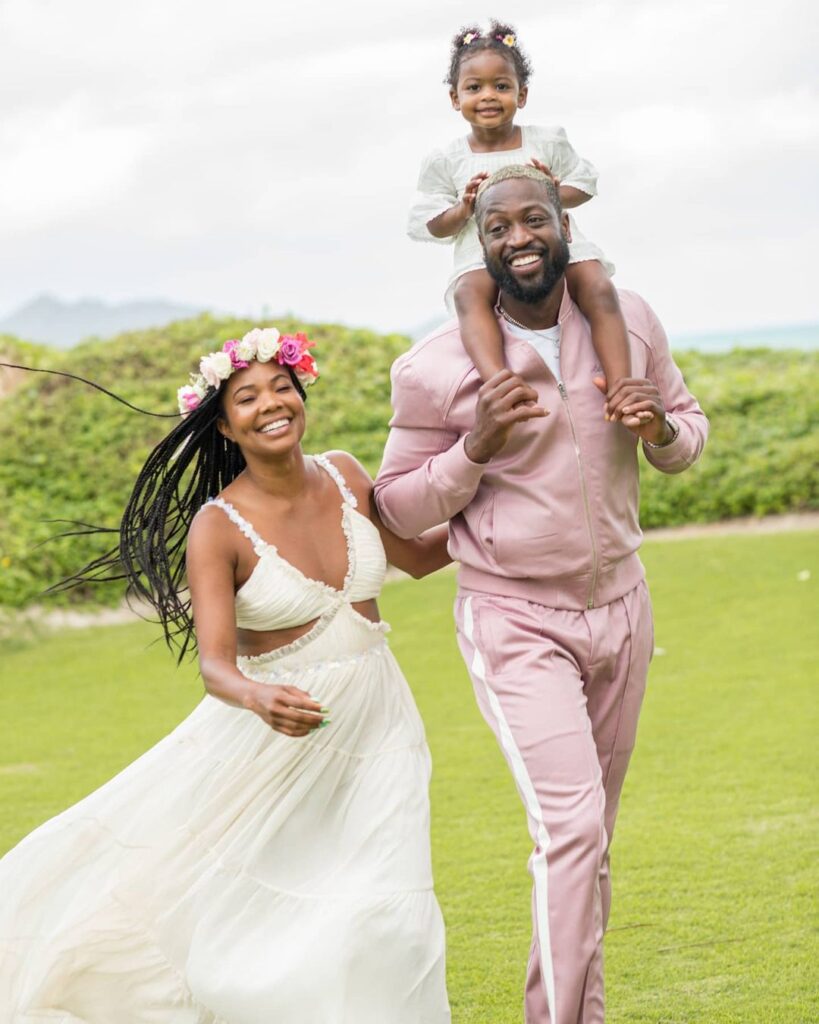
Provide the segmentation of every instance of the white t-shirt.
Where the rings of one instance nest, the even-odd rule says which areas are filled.
[[[549,328],[538,330],[524,329],[506,320],[505,325],[510,334],[527,341],[544,361],[559,383],[561,381],[560,362],[560,336],[561,330],[559,324]]]

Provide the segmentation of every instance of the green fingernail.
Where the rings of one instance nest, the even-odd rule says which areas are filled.
[[[326,707],[323,707],[320,709],[322,713],[326,714],[330,713],[330,709]]]
[[[331,720],[330,719],[326,719],[320,723],[319,728],[324,728],[331,724]]]

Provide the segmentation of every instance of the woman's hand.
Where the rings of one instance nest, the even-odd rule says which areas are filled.
[[[255,684],[249,693],[244,705],[256,714],[274,730],[292,737],[303,737],[331,721],[326,716],[330,711],[311,698],[309,694],[294,686]]]

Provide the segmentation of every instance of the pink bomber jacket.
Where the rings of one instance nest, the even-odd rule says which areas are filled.
[[[534,387],[550,416],[516,425],[505,448],[485,465],[469,460],[463,442],[473,425],[480,379],[461,343],[457,322],[445,324],[396,360],[392,369],[393,416],[381,468],[375,483],[375,497],[382,519],[396,533],[407,538],[448,520],[450,525],[450,554],[460,563],[459,586],[465,590],[524,598],[554,608],[585,609],[609,603],[631,590],[645,575],[637,553],[642,536],[638,518],[639,489],[637,439],[626,427],[603,420],[603,397],[592,381],[601,372],[586,321],[565,290],[560,309],[562,382],[558,382],[529,343],[504,331],[507,365]],[[647,302],[632,292],[619,293],[631,341],[633,376],[650,378],[660,389],[666,411],[680,430],[672,443],[659,449],[643,446],[648,462],[664,473],[679,473],[697,461],[707,437],[708,422],[672,358],[665,332]]]

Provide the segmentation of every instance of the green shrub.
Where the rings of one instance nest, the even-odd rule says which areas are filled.
[[[819,370],[819,352],[736,350],[730,353],[710,355],[693,352],[678,354],[677,360],[691,389],[711,420],[710,437],[701,461],[683,474],[671,477],[658,473],[643,462],[641,477],[642,488],[641,519],[646,528],[751,515],[756,516],[819,508],[819,446],[813,425],[819,422],[819,400],[811,384]]]
[[[43,543],[64,527],[47,521],[66,518],[115,527],[133,481],[149,450],[168,428],[169,421],[139,416],[79,383],[57,377],[34,375],[13,379],[14,390],[0,401],[0,428],[3,454],[0,460],[0,606],[21,607],[33,601],[45,586],[70,574],[105,548],[104,539],[80,537]],[[816,395],[809,385],[819,369],[819,353],[740,351],[722,355],[684,354],[678,358],[691,388],[711,418],[711,438],[701,463],[685,474],[670,478],[643,466],[642,519],[648,527],[819,507],[816,443],[809,426],[819,420]],[[65,353],[0,337],[0,358],[61,369],[93,379],[145,409],[174,411],[176,390],[202,354],[249,330],[251,322],[206,315],[158,329],[126,333],[111,341],[89,341]],[[389,419],[389,366],[409,344],[408,338],[320,323],[305,328],[317,344],[317,352],[327,383],[311,391],[307,451],[344,448],[356,454],[372,473],[378,468]],[[95,601],[117,601],[122,594],[118,587],[94,588]],[[92,595],[77,590],[59,600],[76,602]],[[304,324],[278,322],[283,331],[304,328]]]
[[[44,587],[66,576],[106,549],[105,539],[80,537],[43,543],[66,527],[47,520],[68,519],[115,527],[136,475],[151,447],[163,436],[172,421],[140,416],[76,381],[34,374],[13,379],[16,390],[0,401],[0,430],[3,440],[0,462],[0,606],[21,607],[37,598]],[[224,340],[244,334],[254,323],[206,315],[163,328],[125,333],[112,341],[88,341],[65,353],[0,338],[0,359],[61,369],[94,380],[144,409],[174,412],[177,390],[203,353],[221,347]],[[410,342],[404,337],[317,323],[306,328],[316,344],[322,372],[332,386],[319,385],[310,392],[307,450],[319,451],[338,446],[353,451],[373,472],[378,466],[389,417],[389,366]],[[51,600],[72,601],[87,599],[115,602],[121,598],[121,586],[77,590]],[[303,323],[276,321],[282,331],[303,329]]]

